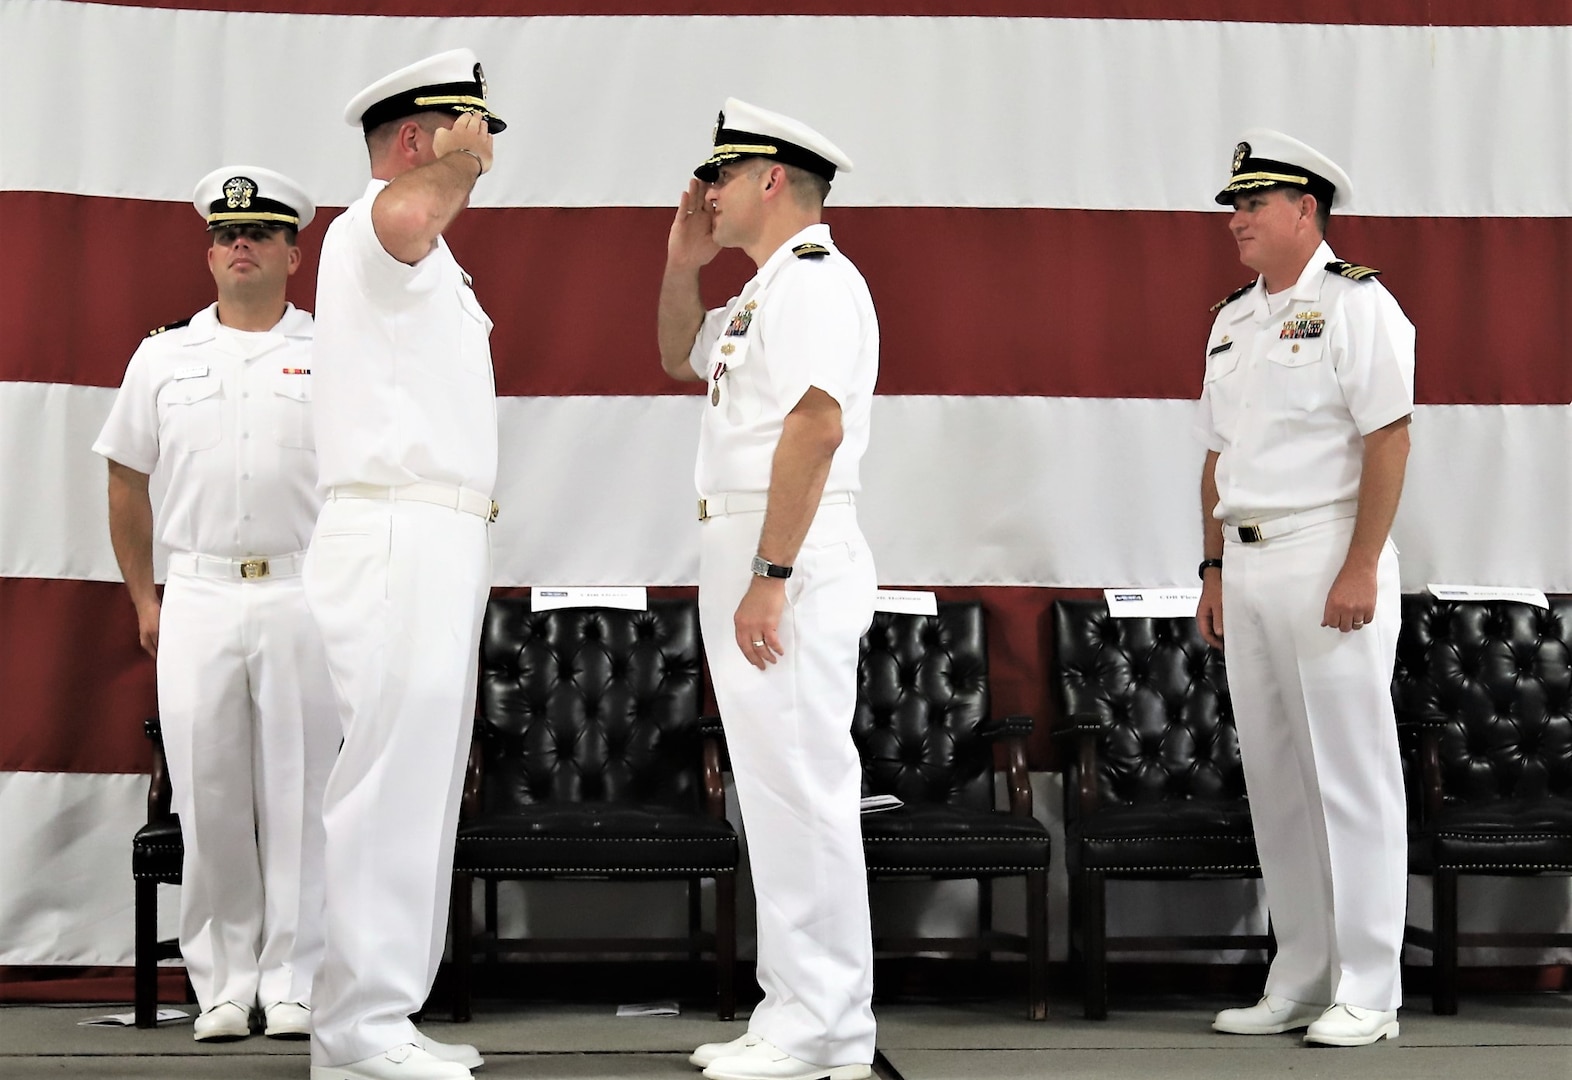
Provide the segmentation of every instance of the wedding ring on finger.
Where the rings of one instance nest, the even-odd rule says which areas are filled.
[[[766,643],[762,640],[750,642],[755,647],[763,647]]]

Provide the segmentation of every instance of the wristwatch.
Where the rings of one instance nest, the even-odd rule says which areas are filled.
[[[794,567],[780,565],[769,562],[759,555],[755,555],[752,560],[751,567],[752,573],[756,576],[779,579],[785,579],[791,576]]]
[[[1222,558],[1208,558],[1202,560],[1198,568],[1198,576],[1201,580],[1205,581],[1205,574],[1207,570],[1214,567],[1220,569],[1224,566]]]

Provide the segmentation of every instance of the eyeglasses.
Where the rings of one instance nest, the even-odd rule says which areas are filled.
[[[253,244],[265,243],[275,235],[283,231],[280,226],[246,225],[244,226],[227,226],[214,230],[212,234],[215,243],[226,247],[231,246],[242,238]]]

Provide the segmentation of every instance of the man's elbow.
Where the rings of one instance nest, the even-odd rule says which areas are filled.
[[[386,189],[373,204],[372,223],[378,240],[389,254],[403,262],[412,264],[428,254],[435,231],[435,219],[419,201],[387,195]]]

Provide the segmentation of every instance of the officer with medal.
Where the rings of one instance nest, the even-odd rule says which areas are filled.
[[[1229,223],[1242,262],[1259,276],[1220,303],[1208,343],[1196,430],[1207,449],[1201,485],[1204,534],[1203,589],[1197,615],[1203,638],[1224,652],[1265,889],[1278,947],[1259,1003],[1218,1013],[1213,1029],[1240,1035],[1304,1030],[1307,1044],[1358,1046],[1398,1036],[1399,967],[1406,902],[1406,808],[1390,691],[1401,612],[1397,553],[1388,536],[1404,480],[1413,402],[1415,329],[1370,268],[1339,261],[1324,239],[1330,210],[1348,202],[1352,188],[1345,172],[1320,152],[1275,130],[1247,131],[1234,152],[1231,178],[1215,201],[1235,208]]]
[[[344,118],[364,133],[373,179],[325,234],[319,273],[316,418],[323,506],[304,567],[307,595],[323,639],[338,696],[344,741],[326,791],[326,950],[315,987],[312,1080],[463,1080],[482,1062],[474,1047],[428,1040],[409,1019],[425,1002],[443,953],[458,805],[474,715],[480,622],[490,587],[489,525],[497,510],[491,498],[497,467],[497,422],[488,319],[442,235],[467,205],[476,181],[492,167],[492,134],[505,126],[487,107],[483,69],[470,49],[432,55],[380,79],[350,100]]]
[[[872,617],[876,575],[855,511],[878,363],[879,328],[869,292],[858,270],[836,247],[820,217],[831,179],[852,162],[820,133],[790,118],[729,98],[715,130],[713,154],[695,170],[670,231],[657,328],[664,369],[674,378],[708,382],[696,471],[701,539],[699,608],[707,658],[723,720],[748,842],[757,902],[758,978],[765,995],[740,1039],[700,1046],[689,1059],[713,1080],[857,1080],[870,1075],[876,1028],[871,1008],[872,952],[859,808],[861,767],[851,736],[859,642]],[[726,247],[743,249],[759,269],[739,297],[707,313],[700,300],[700,270]]]
[[[207,175],[193,196],[212,238],[206,254],[218,300],[189,319],[154,330],[135,352],[94,450],[108,459],[109,524],[116,557],[137,611],[141,645],[156,661],[160,722],[184,849],[179,944],[201,1011],[193,1027],[198,1042],[248,1037],[257,1015],[267,1036],[296,1039],[310,1034],[311,985],[321,953],[322,795],[339,739],[331,683],[302,586],[301,565],[320,502],[311,423],[313,318],[286,301],[286,285],[302,262],[296,234],[313,220],[314,202],[287,176],[256,166],[226,166]],[[154,537],[170,551],[162,600],[154,586]],[[166,487],[155,519],[148,486],[155,473]]]

